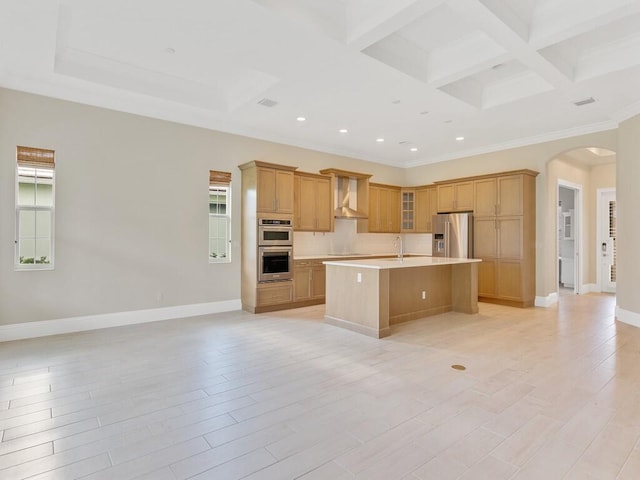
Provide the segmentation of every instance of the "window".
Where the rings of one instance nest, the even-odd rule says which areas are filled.
[[[15,268],[19,270],[46,269],[52,269],[54,261],[54,251],[53,246],[54,234],[54,170],[55,166],[54,151],[36,148],[17,146],[16,186],[16,227],[15,250]]]
[[[231,173],[216,171],[210,171],[209,190],[209,263],[226,263],[231,261],[230,253],[231,239]]]

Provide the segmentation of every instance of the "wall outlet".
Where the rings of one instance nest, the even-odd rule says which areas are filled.
[[[356,278],[357,283],[362,283],[362,273],[358,272],[357,275],[357,280]]]
[[[426,291],[422,291],[422,299],[425,300],[426,298]]]

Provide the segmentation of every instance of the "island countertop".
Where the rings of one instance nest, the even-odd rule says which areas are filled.
[[[347,267],[365,268],[382,270],[403,268],[436,266],[441,265],[451,265],[475,263],[481,262],[480,259],[420,256],[414,257],[406,257],[401,260],[397,257],[389,258],[365,259],[345,260],[331,260],[322,262],[326,265],[333,265]]]

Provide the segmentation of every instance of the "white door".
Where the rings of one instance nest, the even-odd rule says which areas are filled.
[[[600,244],[599,248],[600,262],[601,287],[603,292],[616,293],[616,226],[616,193],[614,189],[600,192],[601,196],[599,200],[600,212],[599,211],[600,219]]]

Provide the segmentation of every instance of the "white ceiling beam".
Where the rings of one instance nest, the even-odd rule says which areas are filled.
[[[572,83],[572,78],[567,76],[567,72],[562,71],[537,52],[520,34],[513,30],[489,8],[478,0],[448,0],[448,6],[484,31],[512,54],[514,58],[536,73],[550,84],[556,88],[562,88],[568,86]]]
[[[379,1],[380,8],[371,8],[371,0],[348,0],[347,9],[347,43],[350,47],[361,51],[385,38],[409,24],[443,3],[446,0],[396,0],[392,2],[387,0]]]
[[[598,5],[601,9],[612,8],[609,12],[595,14],[592,9],[587,8],[581,3],[586,0],[574,0],[574,3],[554,3],[553,7],[536,11],[532,23],[529,43],[535,48],[540,49],[566,40],[607,25],[615,21],[640,13],[640,2],[635,0],[615,1],[623,4],[616,8],[611,1],[604,2],[597,0]]]

